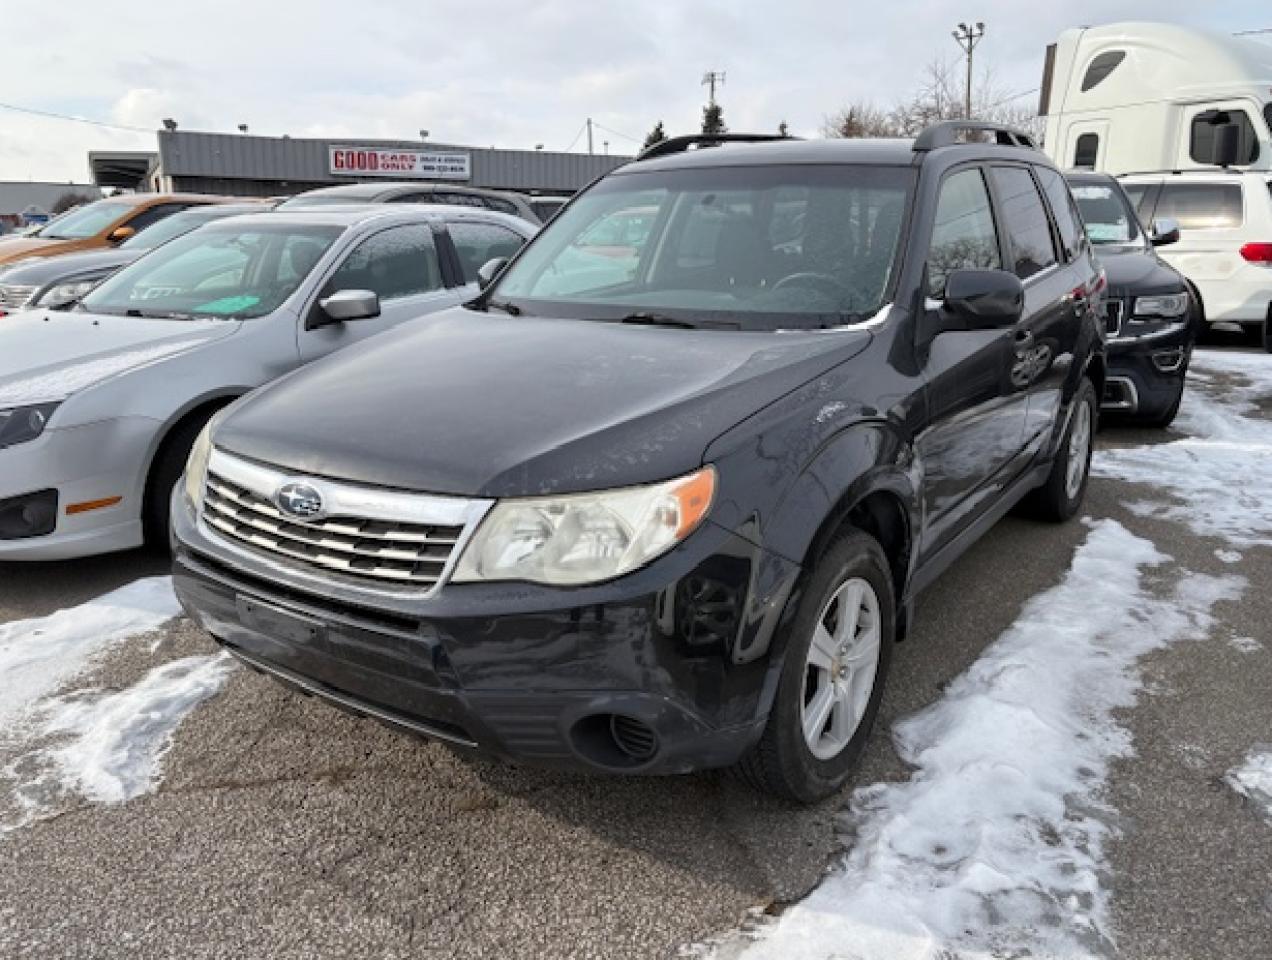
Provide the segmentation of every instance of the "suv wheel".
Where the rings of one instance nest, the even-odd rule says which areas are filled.
[[[781,677],[774,704],[761,740],[739,764],[738,773],[754,787],[787,799],[811,803],[833,794],[845,783],[861,753],[877,716],[894,644],[895,612],[892,581],[887,560],[877,541],[855,529],[840,536],[820,557],[798,604],[787,638]]]
[[[1091,380],[1083,376],[1073,402],[1073,412],[1046,482],[1031,495],[1031,506],[1039,517],[1057,522],[1068,520],[1076,513],[1083,499],[1089,479],[1089,471],[1098,419],[1098,408],[1095,390]]]

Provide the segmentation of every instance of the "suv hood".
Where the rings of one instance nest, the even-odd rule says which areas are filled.
[[[7,262],[30,256],[46,256],[54,253],[59,247],[68,252],[76,248],[66,249],[65,245],[69,241],[36,237],[15,237],[11,238],[0,238],[0,263]]]
[[[0,319],[0,408],[58,400],[131,369],[184,352],[236,331],[239,322],[218,320],[177,321],[32,310]]]
[[[1128,247],[1096,247],[1096,256],[1106,272],[1109,290],[1108,295],[1114,297],[1126,297],[1179,292],[1186,287],[1180,274],[1164,262],[1151,250]]]
[[[872,336],[862,329],[790,334],[683,330],[575,320],[493,316],[457,308],[407,325],[289,375],[253,395],[220,424],[213,440],[218,448],[299,473],[438,494],[497,497],[585,491],[659,481],[696,469],[711,441],[767,405],[864,349]]]

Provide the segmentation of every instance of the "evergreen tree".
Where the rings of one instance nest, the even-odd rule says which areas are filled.
[[[645,139],[643,144],[642,149],[647,149],[652,146],[668,139],[664,129],[663,121],[659,120]]]
[[[723,119],[722,109],[718,103],[712,103],[703,108],[702,134],[720,134],[727,133],[728,129]]]
[[[777,134],[782,137],[786,137],[790,136],[787,122],[783,120],[779,124]]]

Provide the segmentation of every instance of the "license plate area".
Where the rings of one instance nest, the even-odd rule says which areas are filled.
[[[300,645],[319,645],[325,640],[325,628],[321,622],[281,607],[240,594],[236,596],[236,608],[243,625],[251,630],[285,643]]]

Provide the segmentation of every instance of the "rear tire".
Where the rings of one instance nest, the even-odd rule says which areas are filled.
[[[1089,481],[1089,471],[1098,419],[1098,403],[1094,386],[1090,380],[1084,376],[1076,392],[1073,402],[1073,411],[1046,482],[1029,496],[1028,502],[1032,513],[1041,519],[1059,523],[1070,519],[1080,507]]]
[[[156,553],[168,553],[171,498],[175,486],[182,474],[195,440],[214,412],[210,410],[206,414],[193,416],[178,424],[164,439],[155,457],[147,480],[142,518],[145,546]]]
[[[814,803],[836,793],[849,778],[864,748],[877,717],[895,641],[895,599],[889,563],[877,540],[852,528],[839,535],[819,557],[801,594],[785,642],[781,678],[769,718],[760,740],[736,766],[737,775],[758,790],[801,803]]]

